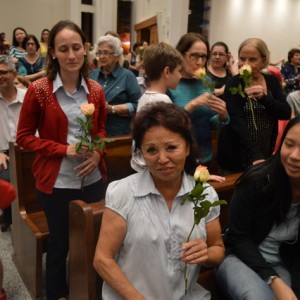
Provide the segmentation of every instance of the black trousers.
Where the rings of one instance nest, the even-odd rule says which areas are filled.
[[[54,188],[52,194],[46,194],[38,190],[37,193],[38,199],[44,209],[48,224],[49,230],[49,237],[47,243],[46,270],[46,294],[48,300],[56,300],[62,297],[67,297],[68,291],[66,261],[69,248],[69,201],[80,199],[88,203],[96,202],[105,197],[105,187],[102,180],[83,188],[83,192],[81,189],[64,189]]]

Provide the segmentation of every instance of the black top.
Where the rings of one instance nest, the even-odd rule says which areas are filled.
[[[238,184],[235,191],[230,204],[230,216],[229,223],[224,234],[224,240],[226,248],[226,254],[234,254],[249,267],[255,271],[261,278],[265,280],[271,276],[279,276],[269,263],[264,258],[259,251],[258,246],[267,236],[271,230],[274,222],[274,218],[270,208],[273,200],[272,191],[269,186],[271,182],[270,175],[266,175]],[[297,243],[291,244],[282,243],[280,247],[280,255],[285,265],[291,274],[292,278],[292,288],[299,298],[300,282],[300,249],[299,228]]]
[[[234,95],[229,91],[230,87],[236,87],[241,83],[243,87],[243,81],[236,75],[229,79],[225,87],[224,98],[230,118],[230,124],[223,127],[219,135],[217,159],[218,163],[222,168],[235,172],[239,172],[244,170],[256,160],[268,158],[272,154],[276,140],[278,127],[278,120],[286,120],[290,118],[291,110],[287,102],[277,78],[272,75],[261,74],[265,77],[268,94],[258,101],[250,100],[239,95]]]

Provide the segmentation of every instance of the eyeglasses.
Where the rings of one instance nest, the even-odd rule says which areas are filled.
[[[6,70],[0,70],[0,74],[1,76],[6,75],[11,72],[12,72],[14,71]]]
[[[98,51],[96,54],[100,56],[102,55],[105,56],[113,55],[114,53],[115,52],[105,51]]]
[[[198,53],[194,52],[196,53],[191,53],[185,52],[185,54],[187,54],[190,59],[194,61],[198,61],[201,57],[201,60],[207,60],[207,54],[202,54]]]
[[[33,42],[29,42],[27,43],[26,44],[26,45],[30,46],[34,46],[37,45]]]
[[[226,53],[218,52],[213,52],[212,54],[211,52],[211,56],[215,57],[219,56],[220,57],[224,57],[228,55]]]

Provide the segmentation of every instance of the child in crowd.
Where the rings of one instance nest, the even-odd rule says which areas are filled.
[[[137,113],[145,104],[161,101],[172,103],[171,99],[166,95],[168,88],[175,89],[181,77],[181,68],[182,58],[180,53],[174,48],[167,43],[161,42],[162,43],[154,44],[149,46],[145,49],[143,63],[146,75],[149,81],[150,86],[141,97],[138,102]]]
[[[178,51],[167,43],[162,42],[157,44],[153,44],[147,47],[144,52],[143,64],[150,87],[144,93],[138,102],[137,113],[145,105],[157,102],[165,102],[172,103],[171,99],[166,94],[168,88],[175,89],[181,77],[181,70],[182,56]],[[132,168],[137,171],[141,171],[145,166],[145,162],[139,150],[135,148],[135,144],[133,142],[133,152],[131,162]]]

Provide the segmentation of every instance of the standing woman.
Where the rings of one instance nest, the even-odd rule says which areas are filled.
[[[80,105],[86,103],[94,103],[95,111],[92,116],[93,127],[90,133],[91,137],[97,135],[103,138],[106,134],[104,129],[106,117],[104,91],[98,83],[87,78],[89,69],[85,46],[86,40],[83,33],[77,25],[70,21],[60,21],[52,28],[49,38],[49,51],[47,55],[48,65],[46,77],[33,82],[29,87],[25,97],[20,116],[17,137],[17,143],[22,147],[36,152],[36,158],[32,168],[36,180],[37,196],[44,209],[46,215],[50,233],[47,246],[46,273],[46,292],[48,300],[55,300],[68,295],[68,287],[66,277],[66,259],[68,252],[68,220],[69,202],[76,199],[81,199],[89,203],[99,201],[104,195],[104,186],[102,179],[105,174],[103,166],[103,151],[83,151],[77,152],[75,148],[78,141],[75,136],[80,134],[80,125],[75,121],[76,117],[84,118],[80,110]],[[83,190],[81,188],[81,177],[85,177]],[[34,134],[38,131],[38,137]]]
[[[120,66],[119,59],[123,52],[123,50],[120,39],[110,35],[99,37],[98,42],[99,68],[94,70],[91,74],[90,77],[100,83],[104,89],[107,103],[106,108],[107,114],[106,131],[108,136],[129,135],[131,131],[131,120],[136,111],[138,101],[141,95],[140,88],[136,79],[136,78],[132,72]]]
[[[16,63],[17,65],[18,60],[20,57],[24,57],[26,54],[26,52],[24,48],[23,47],[23,41],[25,38],[27,34],[26,30],[24,28],[20,27],[16,27],[13,31],[13,38],[12,45],[10,48],[9,52],[9,56],[13,58],[14,63]]]
[[[214,83],[214,94],[219,97],[223,96],[225,88],[225,85],[229,78],[238,73],[235,69],[233,63],[233,56],[229,53],[229,49],[227,45],[223,42],[219,41],[214,44],[211,48],[210,55],[210,59],[207,66],[207,75],[211,78]]]
[[[238,52],[238,58],[239,66],[248,65],[252,68],[251,79],[251,84],[249,88],[245,88],[245,84],[239,75],[230,78],[226,85],[225,90],[224,97],[230,117],[230,124],[221,129],[219,138],[217,159],[219,164],[225,173],[240,172],[250,166],[261,162],[272,155],[276,140],[278,129],[278,120],[290,120],[291,110],[282,91],[279,81],[275,76],[262,73],[262,71],[269,63],[269,51],[266,44],[263,40],[256,38],[248,38],[240,46]],[[240,84],[246,95],[244,98],[239,94],[234,94],[231,88],[237,88]]]
[[[48,49],[48,45],[49,33],[50,33],[49,29],[43,29],[41,34],[40,45],[39,53],[41,57],[46,57]]]
[[[265,162],[249,169],[241,178],[238,183],[231,202],[229,225],[225,232],[224,237],[227,255],[223,263],[218,267],[217,274],[218,283],[227,299],[242,299],[255,300],[259,299],[276,300],[293,300],[300,299],[300,230],[300,115],[289,122],[284,132],[279,150]]]
[[[183,62],[182,65],[182,76],[175,90],[169,90],[171,98],[175,104],[189,112],[192,118],[193,128],[200,151],[198,158],[201,164],[209,165],[212,159],[212,154],[211,133],[213,129],[217,129],[229,122],[225,101],[213,95],[211,90],[205,85],[203,81],[195,78],[195,71],[206,66],[207,59],[209,55],[209,44],[199,33],[187,33],[181,37],[176,47],[176,48],[182,55]]]
[[[37,39],[34,35],[28,34],[23,41],[23,46],[26,50],[27,54],[23,57],[20,58],[18,62],[18,74],[25,77],[28,80],[33,81],[42,77],[46,73],[43,71],[44,65],[44,58],[39,55],[38,51],[40,47],[39,43]]]

